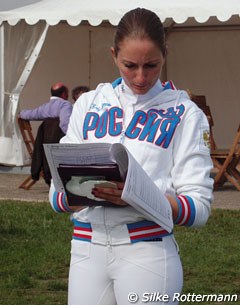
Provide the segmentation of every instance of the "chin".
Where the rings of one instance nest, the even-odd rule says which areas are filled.
[[[145,88],[139,89],[134,88],[132,89],[135,94],[141,95],[146,94],[149,90],[149,88]]]

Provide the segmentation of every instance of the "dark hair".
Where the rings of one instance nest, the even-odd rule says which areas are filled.
[[[63,92],[64,93],[68,94],[68,89],[65,85],[61,85],[59,88],[57,85],[55,90],[53,85],[51,88],[51,95],[54,96],[58,97],[62,97]]]
[[[126,38],[133,38],[148,39],[155,43],[159,48],[164,56],[166,56],[165,31],[162,23],[158,16],[153,12],[149,10],[142,8],[136,8],[126,13],[121,19],[117,27],[114,40],[114,50],[116,55],[118,54],[120,47],[120,43]]]
[[[77,101],[76,100],[78,97],[80,93],[88,92],[90,90],[89,87],[85,86],[78,86],[72,89],[72,96],[73,100]]]

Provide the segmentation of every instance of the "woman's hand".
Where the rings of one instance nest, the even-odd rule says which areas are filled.
[[[124,187],[124,182],[116,182],[114,182],[116,181],[110,182],[117,186],[116,187],[108,187],[106,186],[102,187],[101,184],[96,184],[94,188],[92,190],[92,194],[96,197],[103,199],[112,203],[116,205],[122,206],[126,206],[128,204],[121,199],[122,193],[122,191]]]
[[[87,206],[71,206],[73,205],[69,206],[68,204],[69,210],[70,208],[72,212],[78,212],[85,208],[87,208]]]

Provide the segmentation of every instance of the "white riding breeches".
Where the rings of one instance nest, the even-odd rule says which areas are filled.
[[[162,237],[162,241],[140,242],[129,244],[109,246],[105,246],[88,242],[76,240],[72,240],[71,261],[69,275],[69,282],[68,305],[121,305],[140,304],[175,305],[179,303],[173,297],[175,293],[181,293],[183,281],[182,265],[178,253],[178,249],[173,236]]]

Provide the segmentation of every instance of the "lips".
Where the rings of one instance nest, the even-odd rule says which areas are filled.
[[[147,87],[147,84],[134,84],[132,85],[138,88],[143,88]]]
[[[148,85],[139,85],[133,84],[132,86],[134,90],[138,91],[139,92],[146,92],[148,89]]]

